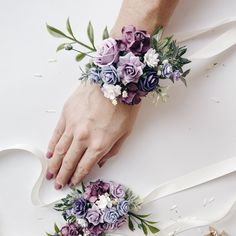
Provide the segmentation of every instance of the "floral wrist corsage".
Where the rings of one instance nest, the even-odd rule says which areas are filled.
[[[154,234],[159,232],[159,229],[154,226],[157,222],[155,222],[148,220],[149,215],[141,215],[136,213],[141,207],[142,203],[139,197],[133,194],[131,190],[120,184],[113,182],[106,182],[98,180],[91,183],[85,187],[82,183],[81,188],[74,188],[71,194],[70,194],[55,205],[55,210],[62,212],[62,215],[66,222],[64,226],[60,228],[55,223],[53,234],[47,233],[48,236],[105,236],[107,233],[112,232],[118,229],[122,226],[126,224],[128,225],[130,230],[134,232],[136,224],[146,236],[149,230]]]
[[[72,31],[69,19],[67,21],[67,30],[69,35],[51,26],[47,25],[47,29],[53,36],[67,38],[70,42],[61,44],[57,50],[63,49],[76,51],[78,53],[76,57],[78,62],[87,56],[91,58],[90,62],[86,66],[85,70],[82,70],[81,80],[87,80],[100,85],[102,91],[105,97],[111,100],[114,105],[120,102],[131,105],[137,104],[141,102],[141,98],[146,96],[150,92],[157,94],[158,98],[165,96],[164,89],[166,87],[161,86],[161,80],[169,79],[173,82],[180,80],[186,85],[186,77],[190,70],[183,71],[183,66],[191,61],[183,57],[187,50],[185,46],[181,47],[177,46],[176,41],[169,37],[160,39],[164,28],[160,27],[150,36],[146,31],[138,30],[133,25],[122,27],[122,39],[116,39],[110,38],[106,27],[103,34],[103,40],[99,48],[95,49],[93,28],[90,22],[87,29],[88,37],[91,45],[88,45],[78,40]],[[81,51],[75,48],[74,43],[89,51]]]

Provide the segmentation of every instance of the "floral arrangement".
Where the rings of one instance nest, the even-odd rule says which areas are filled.
[[[68,17],[67,22],[67,30],[68,34],[61,31],[51,26],[47,25],[48,32],[56,37],[59,37],[71,40],[58,46],[57,51],[63,49],[77,52],[76,59],[79,62],[87,56],[91,59],[82,72],[81,80],[87,80],[100,85],[102,91],[105,97],[111,100],[114,105],[120,102],[131,105],[137,104],[141,102],[141,98],[152,92],[158,96],[156,97],[165,100],[167,95],[165,91],[165,87],[161,85],[161,80],[171,80],[173,83],[180,80],[187,86],[185,78],[190,70],[183,71],[183,66],[191,61],[183,57],[187,50],[185,46],[179,47],[176,42],[172,37],[160,39],[164,28],[160,27],[150,36],[145,30],[137,30],[133,25],[122,27],[122,38],[116,39],[109,37],[107,27],[103,33],[103,40],[99,48],[95,49],[93,25],[89,22],[87,29],[87,34],[91,45],[88,45],[78,40],[72,30],[70,22]],[[88,51],[81,51],[75,48],[74,44],[81,46]]]
[[[146,236],[150,230],[154,234],[160,231],[154,225],[158,222],[154,222],[146,219],[150,216],[148,215],[141,215],[136,213],[140,208],[142,203],[139,197],[133,194],[131,190],[120,184],[113,182],[105,182],[101,180],[98,180],[86,186],[82,184],[80,188],[76,188],[72,189],[72,193],[68,195],[55,205],[55,210],[62,212],[62,215],[66,222],[66,224],[60,229],[55,223],[54,228],[55,233],[51,234],[47,233],[48,236],[104,236],[109,232],[115,231],[125,224],[128,224],[130,230],[134,231],[136,223]]]

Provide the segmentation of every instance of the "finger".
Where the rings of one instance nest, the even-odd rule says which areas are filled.
[[[56,178],[55,186],[58,184],[62,186],[64,186],[68,183],[74,172],[81,158],[86,150],[86,147],[84,143],[80,142],[78,142],[78,140],[74,138],[71,145],[63,159],[61,167],[58,174]]]
[[[65,121],[63,117],[61,116],[58,122],[51,138],[48,145],[46,157],[49,158],[50,158],[54,155],[53,154],[55,147],[60,139],[63,133],[64,133],[65,127]]]
[[[71,179],[71,183],[70,186],[74,186],[80,183],[84,178],[91,170],[96,163],[103,157],[105,153],[102,151],[95,151],[91,148],[88,148],[81,159]]]
[[[106,162],[108,160],[112,157],[116,155],[117,155],[121,148],[123,144],[127,137],[126,135],[122,137],[114,144],[114,145],[108,153],[104,156],[103,157],[98,163],[99,167],[101,168]]]
[[[48,172],[47,179],[50,179],[56,176],[61,166],[62,162],[63,159],[72,142],[73,138],[73,135],[69,133],[65,132],[60,139],[56,146],[54,151],[53,156],[48,162]],[[51,178],[49,177],[50,175],[51,177]]]

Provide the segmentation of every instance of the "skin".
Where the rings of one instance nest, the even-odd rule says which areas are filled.
[[[49,158],[46,178],[49,180],[55,177],[55,188],[60,189],[66,185],[74,186],[80,183],[87,174],[92,170],[93,166],[97,164],[102,167],[107,160],[117,154],[125,140],[131,132],[140,109],[141,105],[137,105],[131,106],[119,103],[118,105],[114,106],[109,99],[105,98],[98,85],[93,85],[86,83],[78,87],[65,103],[59,120],[48,146],[47,157]],[[118,18],[111,32],[111,36],[119,39],[121,28],[126,25],[134,25],[139,29],[146,29],[150,34],[160,25],[166,25],[177,4],[178,0],[149,0],[148,3],[144,0],[125,0],[122,5]]]

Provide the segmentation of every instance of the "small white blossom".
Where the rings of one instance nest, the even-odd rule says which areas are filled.
[[[122,93],[122,97],[125,98],[129,97],[128,96],[128,95],[127,91],[123,91]]]
[[[162,64],[166,64],[169,63],[168,59],[167,59],[163,61]]]
[[[115,107],[118,103],[116,99],[113,99],[112,102],[112,103]]]
[[[156,53],[156,50],[152,48],[150,48],[146,53],[144,56],[144,62],[150,67],[156,67],[158,65],[159,59],[158,60],[159,55],[160,54]]]
[[[80,218],[77,218],[77,222],[81,227],[86,228],[88,226],[88,222],[84,219]]]
[[[104,194],[104,195],[99,196],[99,200],[96,201],[96,205],[97,205],[99,209],[105,209],[106,207],[111,208],[112,206],[112,200],[110,198],[108,194]]]
[[[121,96],[121,87],[118,85],[107,84],[105,83],[101,89],[102,90],[105,97],[110,99],[111,100],[115,100],[117,96],[118,97],[120,94]]]
[[[160,70],[158,70],[157,75],[160,76],[162,74]]]

